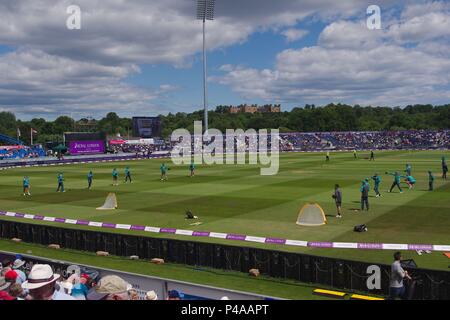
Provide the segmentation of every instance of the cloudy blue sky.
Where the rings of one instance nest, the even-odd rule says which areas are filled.
[[[281,103],[285,110],[308,103],[320,105],[332,102],[367,105],[403,105],[419,103],[450,103],[450,5],[449,1],[334,0],[216,0],[216,19],[207,25],[209,82],[209,104],[213,107],[220,104],[261,103]],[[195,0],[1,0],[0,5],[0,110],[12,111],[20,118],[44,117],[50,119],[63,115],[98,118],[113,110],[123,116],[164,114],[170,112],[188,112],[202,108],[201,22],[195,20]],[[380,5],[382,12],[382,30],[368,30],[366,8],[371,4]],[[67,6],[76,4],[82,9],[82,30],[67,30]]]

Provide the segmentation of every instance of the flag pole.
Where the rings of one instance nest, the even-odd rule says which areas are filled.
[[[33,128],[30,128],[31,143],[31,147],[33,144]]]

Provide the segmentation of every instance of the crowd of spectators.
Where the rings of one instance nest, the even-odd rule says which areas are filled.
[[[434,149],[450,147],[450,130],[410,130],[408,131],[383,131],[361,132],[334,132],[298,133],[281,133],[278,138],[280,151],[310,151],[333,150],[358,150],[417,149]],[[169,141],[159,140],[154,144],[111,144],[107,150],[111,153],[117,154],[124,153],[133,153],[139,156],[147,157],[157,151],[170,151],[180,141]],[[38,146],[32,147],[19,146],[15,148],[0,147],[0,159],[15,159],[32,158],[55,155],[63,156],[59,153],[46,152],[43,148]],[[223,134],[223,151],[230,152],[236,150],[248,152],[257,151],[259,146],[259,135],[252,136],[232,137],[234,140],[233,147],[227,146],[227,136]],[[203,136],[192,136],[191,141],[191,150],[200,150],[206,143],[202,141]],[[263,144],[270,150],[273,139],[269,137]],[[211,142],[215,141],[213,137]]]
[[[146,156],[150,154],[156,150],[156,148],[152,145],[147,145],[141,144],[143,145],[135,144],[124,144],[120,145],[111,145],[108,150],[112,153],[116,154],[125,153],[134,153],[138,155]]]
[[[13,159],[24,159],[37,158],[42,157],[47,155],[44,149],[40,146],[29,147],[25,146],[18,146],[12,147],[8,146],[0,146],[0,160]]]
[[[281,133],[278,140],[280,151],[310,151],[333,150],[360,150],[415,149],[427,149],[450,148],[450,130],[416,130],[414,131],[388,131],[366,132],[328,132],[306,133]],[[223,142],[223,150],[229,152],[234,150],[243,151],[257,151],[259,148],[260,136],[257,134],[248,136],[222,136]],[[208,142],[202,142],[202,136],[195,136],[191,138],[191,146],[192,150],[201,150],[202,143],[207,146]],[[271,143],[277,140],[273,137],[268,136],[262,143],[267,149],[271,149]],[[180,143],[182,139],[172,143],[171,147],[177,143]],[[234,143],[226,143],[230,137]],[[215,142],[214,136],[209,143]]]
[[[417,130],[413,131],[388,131],[366,132],[329,132],[307,133],[285,133],[280,135],[285,145],[285,149],[291,149],[305,151],[313,151],[330,149],[337,150],[351,150],[372,149],[376,150],[397,149],[429,149],[446,148],[450,147],[450,130]]]
[[[50,265],[46,264],[35,264],[29,271],[24,259],[20,255],[16,255],[16,259],[13,262],[8,260],[3,261],[0,265],[0,300],[109,300],[160,300],[160,298],[154,290],[141,294],[126,281],[120,277],[113,274],[104,276],[100,278],[97,273],[91,273],[75,272],[65,276],[55,273]],[[167,292],[167,300],[182,300],[184,296],[182,292],[175,290],[171,290]]]

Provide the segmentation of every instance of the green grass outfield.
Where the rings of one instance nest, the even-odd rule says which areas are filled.
[[[404,243],[450,244],[450,183],[440,179],[440,160],[442,155],[450,158],[450,153],[441,151],[392,151],[388,152],[376,152],[376,161],[371,162],[366,159],[368,153],[359,153],[360,159],[355,160],[351,152],[331,154],[331,161],[327,164],[323,153],[290,153],[280,155],[280,170],[277,176],[261,176],[259,166],[249,165],[231,165],[197,166],[197,177],[188,178],[188,166],[171,166],[168,182],[159,182],[159,165],[164,160],[148,160],[117,163],[82,164],[53,167],[19,168],[0,171],[0,210],[96,221],[232,233],[266,237],[279,237],[297,240],[322,241]],[[317,249],[189,237],[119,230],[118,232],[140,234],[200,241],[215,241],[232,245],[251,246],[382,263],[391,263],[393,251],[341,249]],[[318,202],[327,214],[328,224],[320,227],[299,227],[295,223],[299,210],[306,202]],[[375,198],[372,190],[370,199],[371,209],[368,213],[353,211],[360,206],[359,186],[362,180],[376,172],[381,174],[383,180],[381,186],[382,198]],[[392,176],[383,175],[385,171],[403,171],[407,162],[411,163],[413,175],[418,181],[415,190],[404,190],[404,194],[386,192],[393,180]],[[440,252],[419,256],[414,252],[404,252],[404,258],[414,258],[420,267],[448,270],[449,260]],[[335,183],[340,183],[343,193],[343,219],[335,219],[335,206],[331,196]],[[120,209],[113,211],[98,211],[94,209],[103,203],[108,192],[116,192]],[[190,208],[204,224],[194,227],[188,226],[191,221],[184,220],[184,212]],[[32,197],[22,197],[22,178],[25,174],[30,176]],[[58,171],[64,172],[67,193],[56,193]],[[436,176],[435,191],[428,192],[427,170],[431,169]],[[121,185],[115,187],[111,186],[111,172],[113,167],[118,167]],[[123,184],[123,170],[129,164],[134,179],[132,184]],[[86,175],[90,168],[94,173],[93,190],[86,190]],[[369,231],[365,233],[353,233],[353,226],[362,223],[367,224]],[[74,229],[80,226],[63,225]],[[3,243],[0,248],[8,249]]]

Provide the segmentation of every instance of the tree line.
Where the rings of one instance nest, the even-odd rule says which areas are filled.
[[[215,110],[209,112],[209,127],[218,129],[223,132],[227,129],[252,129],[276,128],[283,132],[366,131],[429,129],[450,129],[450,104],[436,106],[430,105],[411,105],[403,108],[395,107],[364,107],[357,105],[352,106],[343,104],[329,104],[322,107],[311,105],[293,108],[292,110],[278,113],[241,113],[231,114],[226,111],[229,106],[218,105]],[[122,118],[112,111],[100,119],[82,119],[76,120],[66,116],[60,116],[52,122],[42,118],[35,118],[29,121],[19,120],[12,112],[0,112],[0,133],[15,137],[20,133],[20,139],[26,143],[30,143],[30,133],[31,127],[38,132],[34,137],[35,143],[56,142],[62,142],[62,136],[64,132],[104,132],[109,135],[127,137],[132,136],[132,118]],[[163,130],[162,134],[164,138],[169,137],[172,131],[178,128],[185,128],[192,132],[194,121],[203,121],[203,110],[190,113],[179,112],[174,114],[160,115]]]

